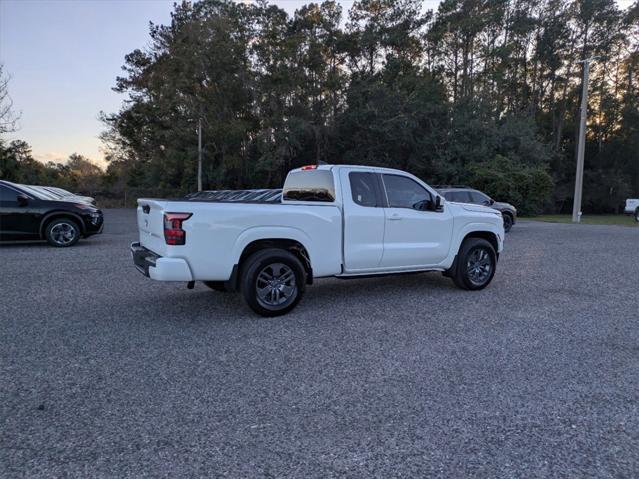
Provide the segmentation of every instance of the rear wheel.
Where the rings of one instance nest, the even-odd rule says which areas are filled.
[[[639,208],[637,208],[635,212],[635,219],[638,223],[639,221]]]
[[[506,213],[503,214],[503,219],[504,231],[507,233],[511,230],[514,223],[513,218],[510,214]]]
[[[68,247],[76,244],[80,237],[81,233],[79,226],[75,221],[67,218],[59,218],[51,221],[47,226],[45,230],[45,237],[50,245],[58,247]]]
[[[306,275],[303,265],[296,256],[285,250],[270,248],[255,253],[248,258],[242,268],[241,287],[244,298],[251,309],[260,315],[269,317],[282,315],[293,309],[301,299],[305,289]]]
[[[496,268],[496,253],[490,242],[481,238],[468,238],[463,242],[457,257],[456,270],[452,276],[455,283],[459,288],[470,290],[479,290],[485,288],[492,280],[494,276]]]

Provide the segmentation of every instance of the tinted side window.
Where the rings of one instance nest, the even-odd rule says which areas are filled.
[[[390,175],[384,174],[383,179],[390,207],[413,208],[416,203],[425,200],[432,200],[431,195],[426,189],[410,178],[397,175]]]
[[[283,199],[288,200],[301,201],[332,202],[335,200],[335,190],[333,177],[333,173],[328,170],[318,170],[313,169],[293,172],[288,175],[285,182],[283,192]]]
[[[468,203],[470,202],[470,198],[468,192],[466,191],[460,190],[462,191],[452,191],[447,193],[446,198],[448,200],[455,202],[464,203]]]
[[[11,189],[4,186],[0,185],[0,201],[7,202],[13,202],[17,201],[17,192]]]
[[[355,203],[362,206],[373,207],[382,206],[378,205],[377,184],[377,179],[373,173],[359,172],[352,172],[348,174],[351,188],[352,198]]]
[[[481,205],[486,205],[490,203],[490,198],[486,195],[480,192],[476,191],[470,191],[470,194],[472,199],[472,203],[478,204]]]

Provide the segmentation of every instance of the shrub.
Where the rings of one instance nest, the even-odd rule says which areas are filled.
[[[525,166],[501,155],[496,155],[493,159],[472,165],[470,169],[470,175],[469,180],[472,186],[483,191],[498,201],[509,202],[517,208],[520,215],[533,215],[541,213],[549,204],[554,186],[552,178],[543,166]]]

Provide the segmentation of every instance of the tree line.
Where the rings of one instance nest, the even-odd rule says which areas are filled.
[[[471,184],[498,198],[515,203],[525,213],[571,209],[583,60],[594,56],[589,93],[584,194],[584,212],[616,212],[624,198],[639,194],[639,2],[625,11],[618,8],[614,0],[443,0],[435,11],[425,10],[419,0],[357,0],[346,13],[336,2],[310,3],[289,16],[283,9],[261,0],[249,4],[220,0],[176,3],[169,25],[150,25],[150,44],[126,55],[122,76],[117,78],[114,89],[126,98],[119,112],[102,114],[108,165],[105,182],[112,189],[152,189],[185,193],[196,188],[197,124],[203,123],[204,187],[209,188],[279,187],[289,168],[316,162],[369,164],[407,169],[432,184]]]

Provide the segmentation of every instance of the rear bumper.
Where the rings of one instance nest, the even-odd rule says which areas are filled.
[[[145,247],[141,246],[139,242],[131,243],[130,248],[134,265],[142,274],[155,280],[164,281],[185,281],[183,282],[193,281],[192,273],[186,260],[179,258],[168,258],[160,256]]]

